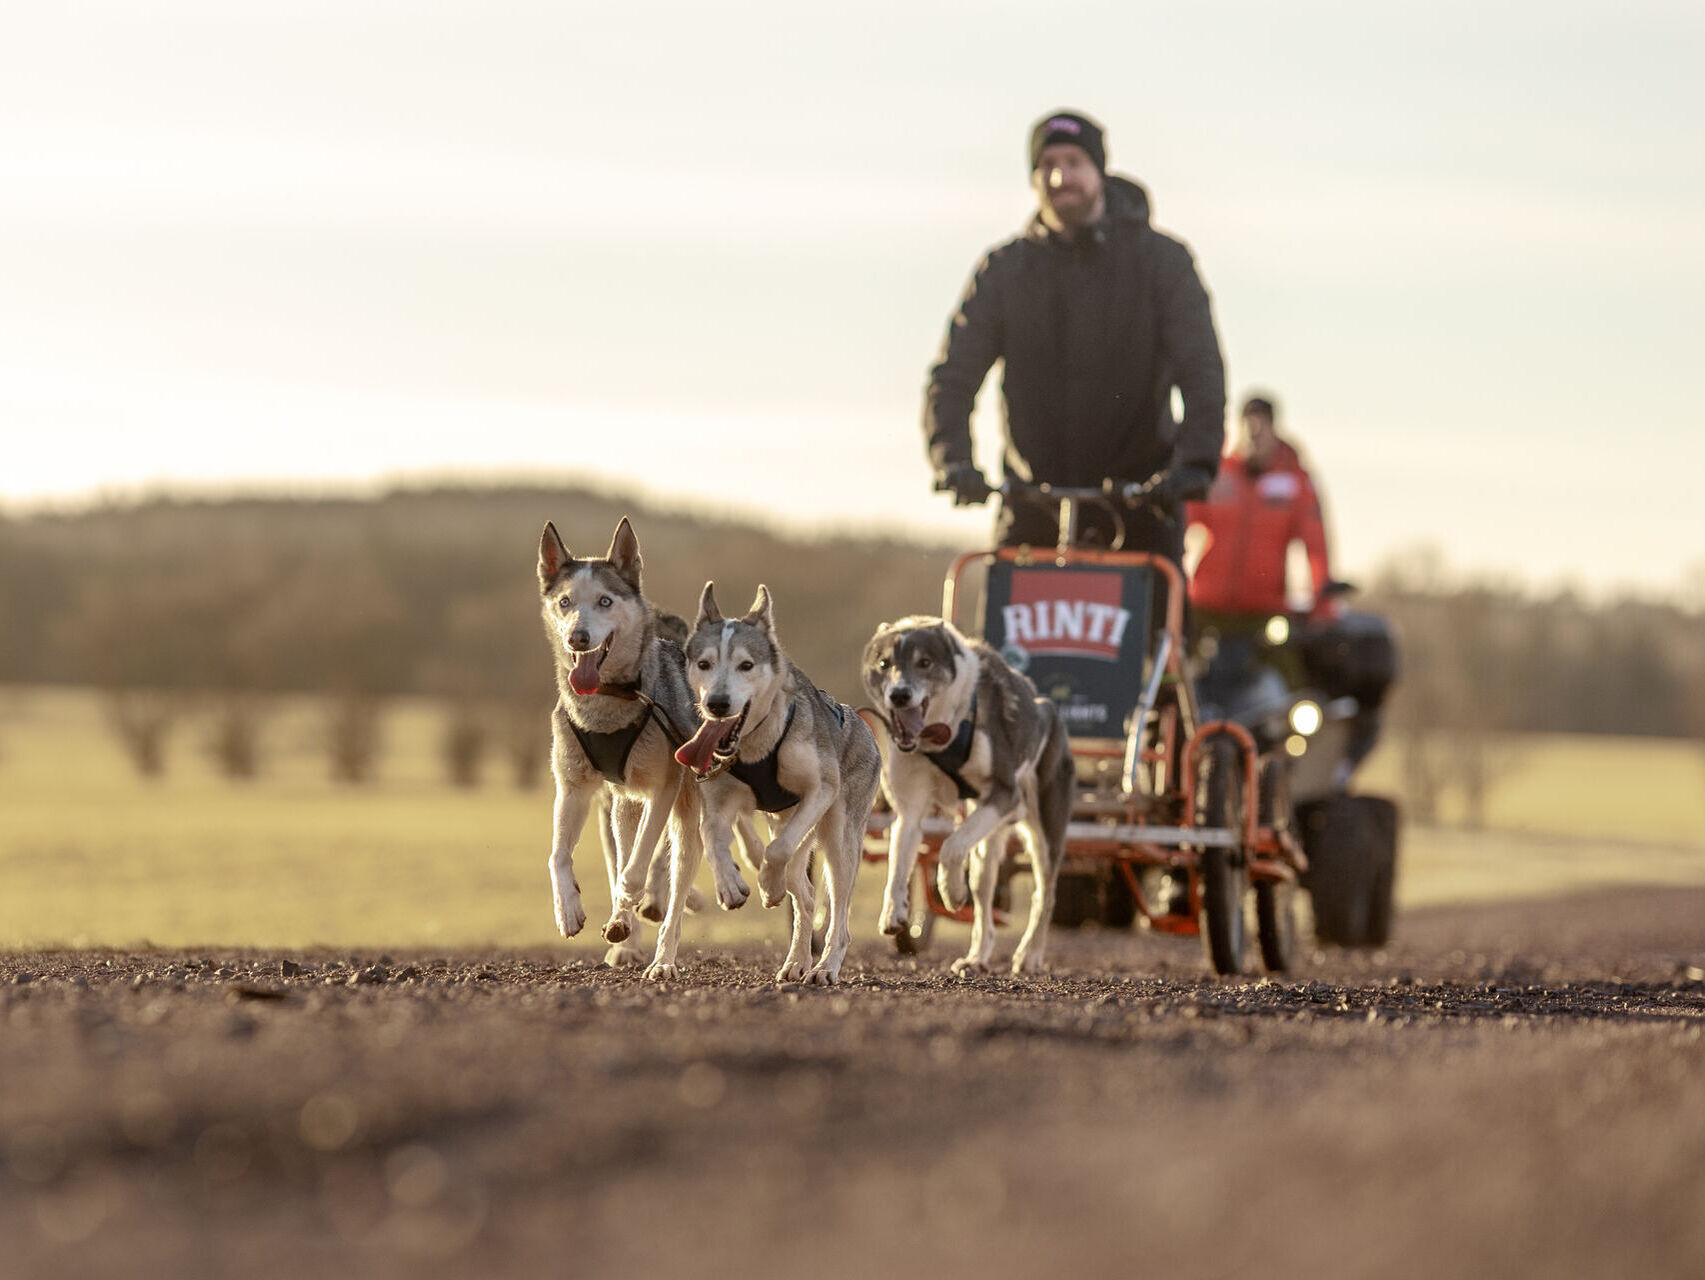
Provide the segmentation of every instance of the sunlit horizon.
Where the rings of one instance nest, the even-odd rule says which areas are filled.
[[[1028,215],[1022,138],[1037,114],[1068,104],[1107,124],[1110,167],[1149,186],[1157,225],[1189,242],[1214,299],[1232,399],[1271,389],[1323,492],[1337,564],[1351,578],[1429,546],[1457,573],[1588,592],[1687,596],[1705,570],[1694,486],[1705,465],[1694,380],[1705,278],[1705,156],[1692,136],[1705,111],[1705,15],[1668,4],[1561,4],[1541,24],[1526,5],[1292,6],[1283,15],[1247,0],[1195,10],[1082,2],[1042,24],[1028,5],[873,5],[859,24],[759,1],[720,14],[673,2],[588,11],[528,1],[409,14],[378,2],[271,7],[172,0],[140,12],[116,1],[19,17],[0,56],[0,417],[13,443],[0,476],[0,508],[15,513],[153,492],[376,490],[398,477],[573,476],[664,504],[811,531],[853,530],[975,545],[991,519],[931,493],[918,425],[924,376],[972,264]],[[979,458],[997,467],[993,386],[979,413]],[[949,58],[976,14],[980,57]],[[1130,74],[1136,48],[1163,48],[1141,77]]]

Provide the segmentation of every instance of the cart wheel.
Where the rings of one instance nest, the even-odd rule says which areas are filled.
[[[1295,899],[1294,884],[1282,881],[1267,881],[1255,885],[1256,909],[1259,945],[1264,967],[1270,973],[1288,972],[1294,952],[1295,928]]]
[[[1304,880],[1312,902],[1316,938],[1320,943],[1352,947],[1365,945],[1369,930],[1368,914],[1375,871],[1368,854],[1376,842],[1369,817],[1354,797],[1337,796],[1305,807],[1299,813],[1299,826],[1310,865]]]
[[[1364,940],[1367,945],[1377,947],[1387,945],[1391,932],[1397,851],[1398,812],[1395,802],[1384,797],[1358,796],[1355,801],[1362,809],[1368,831],[1368,856],[1370,871],[1368,877]]]
[[[897,953],[904,956],[915,956],[927,951],[931,942],[935,925],[935,914],[931,909],[923,880],[924,870],[921,862],[915,869],[908,890],[908,923],[906,928],[893,937]]]
[[[1136,898],[1123,870],[1116,864],[1109,867],[1100,917],[1103,924],[1111,928],[1129,928],[1135,921],[1138,909]]]
[[[1077,928],[1098,917],[1100,910],[1100,886],[1098,877],[1090,873],[1072,872],[1061,872],[1057,878],[1051,922],[1056,927]]]
[[[1243,849],[1204,848],[1199,858],[1202,884],[1200,924],[1210,963],[1218,975],[1241,974],[1246,940],[1244,898],[1248,877]],[[1203,778],[1204,801],[1198,820],[1203,827],[1236,828],[1241,810],[1237,745],[1223,736],[1210,742]]]

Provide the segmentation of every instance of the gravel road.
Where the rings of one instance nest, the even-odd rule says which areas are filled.
[[[778,947],[694,952],[689,921],[684,979],[658,988],[578,947],[538,953],[68,952],[0,954],[0,1276],[728,1276],[926,1276],[1697,1277],[1705,1274],[1705,891],[1638,889],[1563,900],[1411,912],[1384,953],[1308,953],[1284,980],[1211,980],[1194,943],[1140,933],[1056,932],[1053,972],[1035,980],[951,977],[945,945],[914,962],[871,940],[857,942],[838,989],[777,987]]]

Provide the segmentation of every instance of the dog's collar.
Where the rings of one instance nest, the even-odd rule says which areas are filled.
[[[679,749],[692,735],[682,733],[664,708],[642,689],[639,681],[602,683],[596,693],[613,697],[620,700],[641,702],[647,707],[651,718],[655,719],[669,741],[672,749]],[[633,723],[642,727],[645,720],[643,716]],[[625,733],[634,726],[630,725],[617,733]]]
[[[960,772],[968,762],[972,748],[977,710],[977,695],[974,689],[967,718],[961,721],[951,742],[937,752],[923,752],[924,757],[944,773],[954,783],[960,798],[967,800],[979,798],[979,792],[966,781]]]

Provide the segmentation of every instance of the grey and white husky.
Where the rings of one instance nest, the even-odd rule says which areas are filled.
[[[922,821],[937,809],[951,815],[962,800],[971,812],[939,847],[937,883],[942,899],[952,908],[962,907],[967,895],[967,862],[975,907],[970,949],[953,967],[956,972],[988,970],[994,946],[993,898],[1009,831],[1018,829],[1029,856],[1034,880],[1028,923],[1011,962],[1014,973],[1041,969],[1076,782],[1068,738],[1056,706],[984,642],[968,638],[940,617],[913,616],[880,626],[866,646],[861,665],[864,683],[890,735],[883,753],[882,783],[895,814],[881,927],[890,936],[908,927],[908,888],[923,836]]]
[[[618,949],[638,927],[636,916],[654,854],[667,825],[675,848],[700,845],[697,791],[687,786],[673,752],[696,724],[680,646],[660,633],[658,613],[643,595],[639,541],[624,516],[604,558],[578,559],[570,554],[551,522],[543,527],[538,564],[543,620],[555,661],[559,696],[552,717],[555,798],[549,866],[557,927],[565,938],[580,933],[586,917],[571,857],[588,817],[603,804],[612,811],[606,834],[614,837],[610,918],[602,932]],[[743,905],[749,892],[729,858],[712,861],[719,904],[730,909]],[[686,902],[686,885],[679,894],[672,885],[668,897]]]
[[[751,608],[742,618],[724,619],[707,581],[687,649],[687,675],[703,724],[675,757],[700,777],[703,841],[713,858],[728,859],[737,823],[763,810],[780,824],[759,860],[758,887],[765,906],[775,907],[789,896],[793,905],[792,941],[776,980],[828,985],[838,980],[849,942],[849,904],[861,858],[863,835],[879,784],[880,759],[873,733],[854,711],[822,692],[788,658],[777,640],[769,591],[761,585]],[[826,937],[820,959],[812,965],[813,896],[810,867],[813,844],[820,849],[829,905]],[[657,966],[671,964],[683,904],[675,893],[660,931]],[[691,882],[691,866],[676,871],[675,885]],[[697,851],[681,844],[677,857],[694,858]]]

